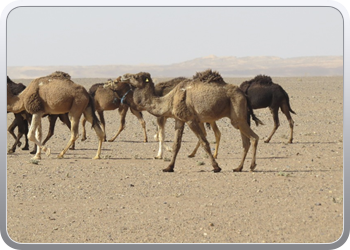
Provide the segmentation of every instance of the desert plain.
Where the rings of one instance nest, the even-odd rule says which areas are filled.
[[[159,143],[153,137],[156,131],[156,118],[147,112],[143,112],[147,128],[148,142],[143,142],[142,128],[135,116],[129,111],[126,118],[126,128],[114,142],[104,142],[100,160],[93,160],[97,147],[97,136],[87,123],[87,141],[76,140],[76,150],[68,150],[63,160],[56,157],[67,143],[70,136],[69,129],[58,120],[54,136],[46,143],[51,150],[51,156],[42,155],[40,162],[33,162],[29,153],[18,148],[15,153],[7,155],[7,233],[12,240],[19,243],[333,243],[341,237],[343,230],[343,76],[327,77],[272,77],[274,82],[280,84],[289,95],[291,107],[297,114],[292,116],[295,123],[293,144],[288,144],[289,126],[284,114],[279,111],[280,125],[270,143],[264,143],[264,139],[269,135],[273,127],[272,115],[268,109],[254,110],[257,116],[266,125],[251,128],[259,135],[256,172],[249,172],[251,153],[250,150],[242,172],[232,172],[238,166],[242,152],[241,136],[238,130],[234,129],[226,118],[216,122],[222,134],[217,162],[222,169],[221,173],[213,173],[211,164],[203,149],[199,149],[195,158],[187,157],[197,143],[197,138],[186,126],[174,173],[163,173],[162,169],[166,167],[171,157],[171,152],[166,151],[162,160],[155,159]],[[107,140],[119,130],[120,116],[116,110],[105,112]],[[170,118],[166,125],[166,145],[171,148],[174,137],[174,121]],[[72,78],[75,82],[89,89],[92,84],[104,81],[108,79]],[[253,77],[224,78],[226,82],[237,85]],[[208,139],[214,151],[215,139],[212,131],[208,130]],[[43,118],[43,139],[48,129],[47,118]],[[7,148],[13,144],[14,140],[8,133]],[[31,79],[11,79],[16,82],[29,83]],[[7,126],[13,121],[13,114],[7,114]],[[30,150],[35,146],[30,141]]]

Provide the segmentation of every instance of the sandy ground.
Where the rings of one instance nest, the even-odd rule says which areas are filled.
[[[57,123],[55,134],[48,143],[52,153],[49,157],[44,155],[38,164],[30,163],[30,152],[19,149],[7,157],[7,223],[8,233],[12,240],[21,243],[100,243],[259,243],[263,242],[294,243],[330,243],[338,240],[343,229],[343,77],[307,77],[285,78],[273,77],[274,82],[281,84],[289,94],[292,109],[298,114],[293,116],[295,123],[294,144],[287,144],[289,127],[284,115],[280,112],[281,125],[269,144],[263,142],[272,129],[273,123],[269,109],[255,110],[256,114],[266,125],[252,128],[261,137],[258,147],[256,172],[249,172],[250,151],[242,172],[236,174],[231,170],[238,166],[242,151],[240,135],[225,118],[217,122],[222,133],[222,137],[217,161],[222,169],[221,173],[213,173],[209,160],[201,148],[195,158],[186,158],[198,140],[186,126],[182,145],[177,160],[174,173],[163,173],[162,169],[166,167],[172,152],[166,152],[164,161],[152,158],[157,154],[158,144],[153,138],[156,130],[155,117],[145,112],[149,142],[144,144],[142,129],[136,117],[128,112],[126,130],[113,142],[103,143],[102,160],[92,160],[97,148],[97,136],[88,126],[88,140],[83,142],[78,139],[75,151],[68,151],[63,160],[56,157],[68,141],[70,132],[61,122]],[[120,119],[117,111],[107,111],[105,115],[107,122],[107,139],[112,137],[118,128]],[[174,121],[169,119],[166,128],[166,144],[171,147],[174,135]],[[88,88],[102,79],[75,79],[76,82]],[[238,84],[249,78],[228,78],[227,82]],[[214,134],[209,130],[208,137],[213,149],[215,141]],[[8,147],[13,144],[13,139],[8,133],[7,142]],[[45,117],[43,127],[46,136],[48,124]],[[8,114],[8,125],[12,120],[14,115]]]

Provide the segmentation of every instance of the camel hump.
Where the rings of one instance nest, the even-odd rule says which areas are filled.
[[[94,97],[96,92],[99,87],[103,87],[104,85],[104,83],[98,83],[94,84],[90,87],[89,92],[89,94],[93,97]]]
[[[211,82],[220,83],[224,83],[225,85],[225,82],[221,75],[216,71],[211,71],[213,70],[209,69],[202,72],[197,72],[196,75],[193,76],[193,80],[198,80],[202,82],[213,83]]]
[[[71,80],[71,76],[67,73],[60,71],[56,71],[54,72],[47,76],[47,77],[54,78],[61,78]]]
[[[249,81],[252,82],[257,82],[263,85],[271,85],[273,84],[272,80],[270,76],[262,75],[258,75],[253,79]]]

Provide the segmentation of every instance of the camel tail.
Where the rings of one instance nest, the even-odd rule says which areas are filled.
[[[256,117],[253,111],[249,97],[246,95],[245,95],[246,97],[248,109],[248,123],[250,126],[250,123],[249,119],[250,121],[249,115],[251,115],[257,127],[259,125],[264,125],[264,124],[261,120]]]
[[[92,127],[93,129],[95,125],[96,125],[100,126],[101,122],[100,121],[96,115],[95,111],[94,100],[92,96],[90,94],[89,96],[89,101],[87,109],[89,109],[90,107],[92,119]]]
[[[287,103],[289,111],[294,114],[296,114],[291,108],[289,98],[289,96],[285,90],[281,87],[282,90],[286,98]]]

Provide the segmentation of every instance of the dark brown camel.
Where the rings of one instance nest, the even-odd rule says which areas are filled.
[[[14,113],[15,118],[11,124],[8,128],[8,132],[14,137],[15,141],[13,145],[8,151],[9,154],[15,152],[16,146],[21,147],[21,142],[19,141],[24,134],[25,138],[25,145],[21,150],[29,150],[28,137],[27,139],[28,129],[28,122],[31,123],[31,114],[25,111],[18,113]],[[68,113],[65,114],[53,115],[47,115],[49,122],[49,128],[48,133],[46,137],[43,142],[43,146],[54,134],[54,128],[58,117],[69,129],[71,125],[68,117]],[[26,87],[23,83],[14,83],[7,75],[7,82],[8,86],[13,94],[16,95],[20,94]],[[37,147],[35,145],[30,154],[36,154]],[[18,135],[13,134],[16,127],[18,128]],[[75,150],[75,144],[74,142],[70,149]]]
[[[13,95],[9,87],[7,89],[7,111],[17,113],[25,110],[32,115],[32,121],[29,129],[28,136],[29,140],[35,142],[37,146],[37,152],[33,159],[41,159],[41,150],[45,151],[49,156],[51,150],[41,143],[41,135],[42,131],[41,120],[42,116],[46,114],[61,114],[68,113],[71,124],[71,137],[67,145],[57,157],[62,158],[68,149],[78,137],[78,131],[79,121],[82,113],[92,125],[98,137],[98,147],[96,155],[93,159],[100,159],[101,150],[104,134],[99,124],[100,122],[96,116],[92,99],[84,87],[73,82],[69,74],[57,71],[47,76],[35,79],[18,95]]]
[[[251,102],[252,109],[257,109],[269,107],[270,110],[273,116],[274,123],[274,127],[270,135],[264,142],[267,143],[269,142],[276,131],[280,124],[278,114],[279,107],[285,115],[289,123],[290,129],[290,137],[287,143],[292,143],[293,139],[293,132],[294,122],[291,117],[290,112],[296,114],[290,107],[289,97],[286,91],[278,84],[273,83],[271,77],[263,75],[258,75],[253,79],[244,82],[239,86],[248,96]]]
[[[247,121],[248,116],[249,102],[243,91],[237,86],[230,84],[226,84],[219,73],[208,70],[204,72],[198,73],[190,80],[186,80],[182,82],[166,95],[161,97],[155,95],[155,86],[149,73],[143,72],[136,74],[127,74],[123,75],[122,80],[133,86],[133,100],[140,110],[146,110],[156,116],[163,116],[169,118],[175,118],[175,136],[173,148],[173,157],[168,167],[162,170],[165,172],[173,172],[176,158],[181,145],[181,141],[185,122],[197,136],[210,159],[213,167],[213,172],[220,172],[221,170],[211,152],[209,144],[199,124],[207,122],[213,122],[227,116],[235,128],[240,130],[244,150],[240,164],[234,171],[241,171],[248,151],[251,144],[253,145],[252,160],[250,168],[252,172],[256,166],[256,151],[259,138],[252,130]],[[252,116],[256,123],[262,123],[255,116],[251,109]]]
[[[89,90],[89,94],[93,97],[95,108],[100,118],[102,128],[105,134],[104,140],[106,141],[105,121],[103,112],[105,111],[118,109],[118,112],[121,118],[120,122],[120,126],[118,131],[115,136],[107,141],[113,142],[117,137],[125,128],[125,120],[127,112],[129,107],[124,101],[125,98],[124,95],[133,95],[130,92],[130,88],[127,84],[122,84],[118,90],[113,91],[113,89],[109,87],[114,81],[110,80],[106,83],[98,83],[91,86]],[[130,107],[131,112],[136,116],[140,123],[143,129],[144,135],[144,142],[148,142],[146,128],[146,124],[143,118],[142,113]],[[83,132],[82,141],[86,140],[86,134],[85,125],[86,121],[83,117],[82,122]],[[123,103],[121,103],[122,101],[123,98]]]
[[[165,95],[169,93],[173,88],[183,81],[188,80],[187,78],[183,77],[178,77],[168,81],[162,82],[158,84],[155,85],[155,95],[160,97]],[[158,117],[157,116],[157,121],[158,129],[157,133],[155,137],[159,142],[159,147],[157,156],[154,158],[158,159],[162,159],[163,157],[164,140],[165,134],[165,126],[167,119],[166,117],[162,116]],[[215,135],[216,141],[214,156],[215,160],[217,157],[221,134],[216,124],[216,122],[209,123],[213,129]],[[198,142],[192,153],[187,156],[189,157],[194,157],[200,145],[200,141],[198,141]],[[203,124],[203,123],[199,123],[206,137],[207,134]]]

